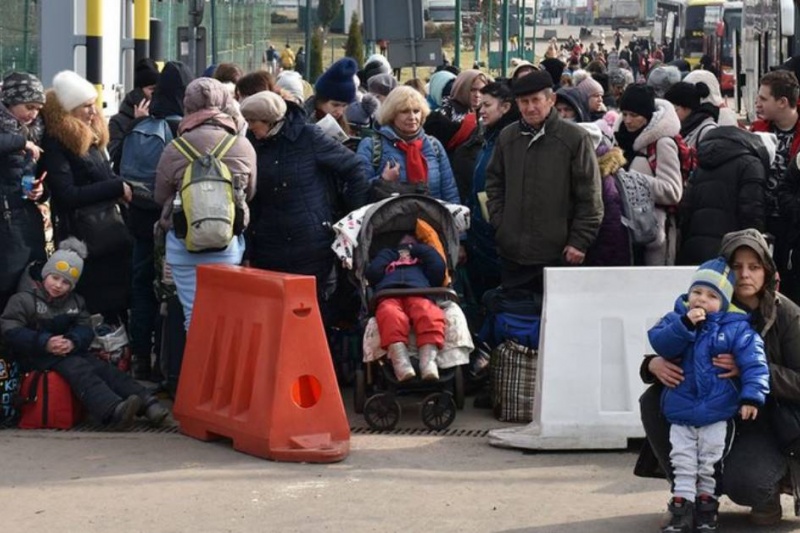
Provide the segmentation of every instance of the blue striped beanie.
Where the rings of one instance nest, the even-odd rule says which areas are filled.
[[[736,280],[735,275],[723,257],[719,257],[715,259],[707,261],[699,266],[692,278],[690,289],[695,286],[700,285],[710,288],[720,295],[722,302],[721,311],[726,312],[730,305],[733,295]]]

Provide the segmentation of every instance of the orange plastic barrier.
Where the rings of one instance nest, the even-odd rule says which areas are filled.
[[[222,437],[232,438],[234,449],[253,455],[280,461],[313,462],[337,462],[349,454],[350,431],[317,304],[314,278],[232,266],[208,265],[197,268],[197,291],[174,409],[182,433],[201,440],[210,440]]]

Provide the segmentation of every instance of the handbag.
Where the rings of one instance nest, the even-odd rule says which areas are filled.
[[[16,422],[18,411],[16,406],[14,400],[18,393],[20,384],[19,366],[17,362],[6,356],[0,355],[0,427],[6,427],[11,424]]]
[[[117,326],[105,323],[102,323],[94,328],[95,332],[95,336],[90,346],[89,351],[99,359],[108,363],[125,373],[130,370],[132,356],[129,339],[124,325]]]
[[[86,244],[90,256],[102,256],[116,252],[129,246],[131,241],[131,236],[118,204],[112,200],[74,209],[71,216],[72,232]]]
[[[794,403],[776,399],[773,396],[767,406],[767,410],[769,421],[780,448],[785,455],[795,458],[800,458],[800,405]]]
[[[492,404],[495,416],[499,421],[514,422],[532,422],[533,414],[538,352],[509,340],[496,347],[492,353],[490,361],[490,369],[492,393]]]

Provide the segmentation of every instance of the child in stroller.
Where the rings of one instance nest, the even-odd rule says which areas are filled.
[[[422,379],[428,381],[437,381],[439,376],[436,358],[439,350],[443,348],[445,322],[444,313],[432,300],[422,295],[405,295],[381,298],[377,305],[376,315],[382,348],[388,352],[396,378],[401,382],[414,378],[416,373],[410,361],[408,346],[410,329],[413,325],[419,350],[419,366]],[[420,289],[441,286],[445,278],[446,264],[435,248],[418,242],[413,235],[404,235],[396,248],[383,248],[369,264],[365,274],[368,281],[377,291],[393,288],[403,288]]]
[[[334,225],[337,237],[332,248],[346,269],[351,269],[358,285],[364,313],[363,366],[356,369],[354,385],[354,405],[356,413],[362,413],[372,429],[391,430],[399,423],[402,410],[398,397],[425,393],[420,410],[422,421],[429,429],[439,430],[448,427],[464,404],[464,382],[460,366],[467,365],[474,346],[466,318],[459,306],[457,294],[450,286],[452,267],[458,260],[459,238],[469,227],[469,210],[459,205],[444,204],[430,197],[410,194],[392,197],[354,211]],[[415,322],[416,312],[403,312],[400,318],[401,335],[384,339],[375,311],[382,300],[425,296],[422,305],[431,304],[426,317]],[[416,345],[429,344],[427,362],[419,367],[406,357],[401,358],[403,363],[396,373],[387,359],[387,348],[400,342],[407,350],[391,349],[404,355],[415,352]],[[414,345],[405,344],[421,330],[423,322],[440,310],[443,314],[441,336],[426,334]],[[414,269],[399,263],[403,254],[402,262],[418,262]],[[435,250],[436,258],[424,251],[423,244]],[[377,284],[369,276],[370,267],[376,271]],[[413,278],[417,281],[412,288],[401,288]],[[377,260],[383,253],[389,260],[382,265]],[[429,275],[424,271],[433,267],[439,270]],[[410,379],[417,374],[428,379]],[[408,253],[398,250],[411,245]],[[398,261],[392,269],[387,264]]]

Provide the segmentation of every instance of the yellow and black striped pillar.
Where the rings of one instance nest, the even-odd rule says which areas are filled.
[[[134,0],[134,59],[136,63],[141,59],[150,57],[150,0]]]
[[[98,93],[98,98],[97,103],[98,109],[102,109],[103,102],[102,97],[102,0],[86,0],[86,79],[95,86]]]

